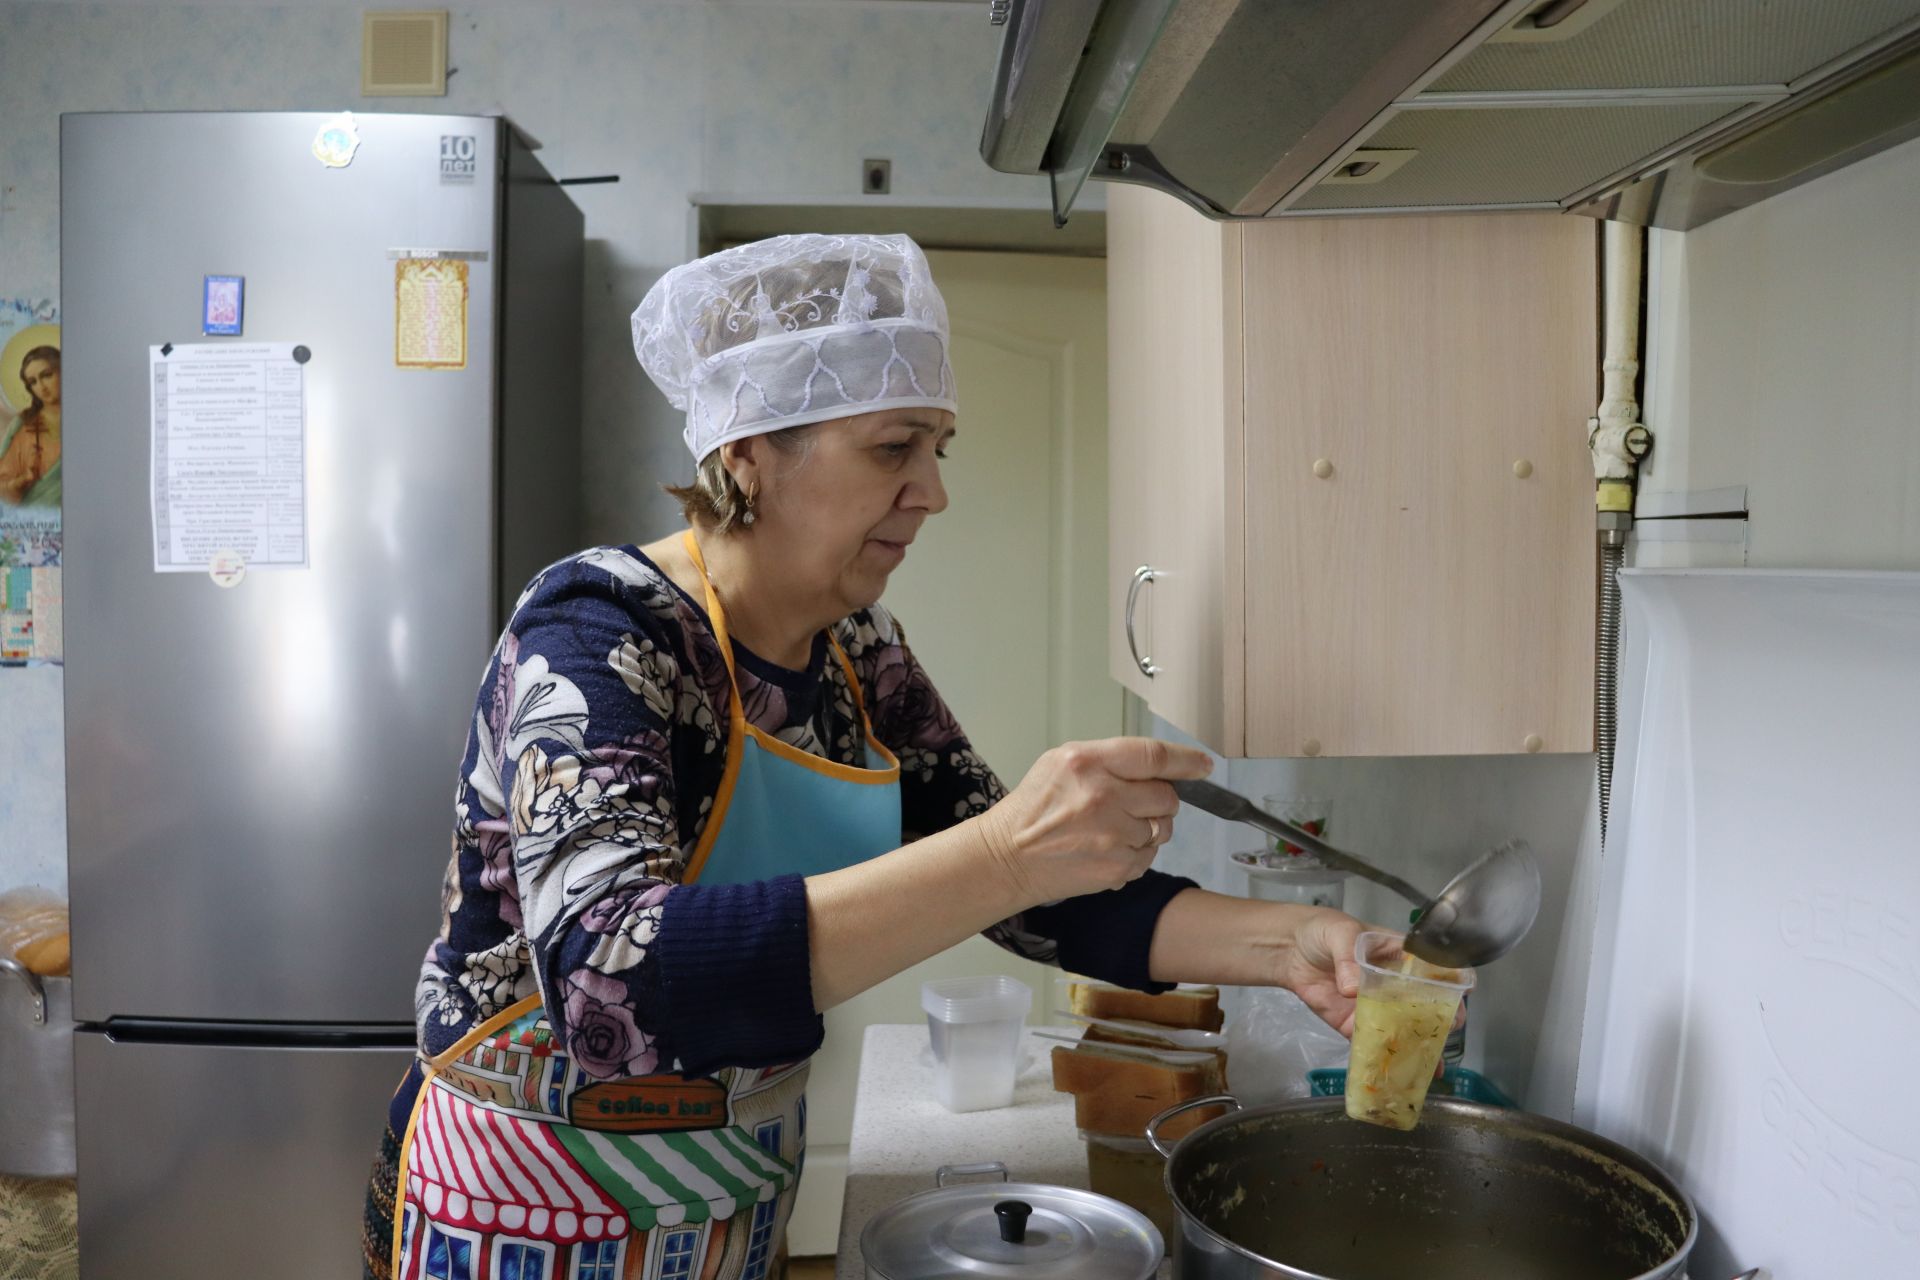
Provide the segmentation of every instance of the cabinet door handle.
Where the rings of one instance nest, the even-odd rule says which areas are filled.
[[[1159,571],[1144,565],[1134,571],[1127,596],[1124,619],[1126,636],[1132,658],[1143,674],[1150,678],[1158,674],[1162,669],[1151,657],[1140,652],[1135,632],[1135,612],[1141,590],[1144,584],[1154,581],[1160,576]]]

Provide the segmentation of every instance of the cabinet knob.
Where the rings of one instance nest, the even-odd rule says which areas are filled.
[[[1321,458],[1314,461],[1312,468],[1313,473],[1316,477],[1324,480],[1332,476],[1334,469],[1333,463],[1329,459]]]
[[[1530,478],[1534,470],[1533,464],[1528,460],[1523,458],[1515,461],[1512,466],[1513,474],[1518,478],[1523,480]]]
[[[1322,746],[1318,739],[1308,739],[1302,745],[1302,755],[1309,757],[1317,757],[1321,752]]]
[[[1539,734],[1528,734],[1524,740],[1524,747],[1527,753],[1538,753],[1544,748],[1544,740]]]

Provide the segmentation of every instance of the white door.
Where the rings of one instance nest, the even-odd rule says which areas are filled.
[[[914,652],[981,754],[1010,788],[1051,744],[1120,733],[1121,693],[1105,672],[1107,502],[1105,269],[1103,261],[1018,254],[938,252],[928,255],[950,311],[953,362],[960,404],[959,433],[943,470],[951,507],[926,525],[883,601],[901,623]],[[1047,1019],[1057,971],[1026,962],[976,937],[884,983],[826,1014],[827,1041],[814,1061],[809,1089],[807,1170],[789,1228],[789,1252],[795,1256],[832,1254],[837,1241],[860,1046],[868,1024],[922,1021],[919,984],[932,978],[1005,972],[1035,988],[1034,1023]],[[939,1153],[929,1153],[929,1186]]]

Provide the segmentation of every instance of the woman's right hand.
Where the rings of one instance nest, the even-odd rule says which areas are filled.
[[[975,819],[994,857],[1021,897],[1032,905],[1118,888],[1143,874],[1171,833],[1179,803],[1171,781],[1208,777],[1213,761],[1204,751],[1150,738],[1118,738],[1065,744],[1043,754],[1019,784],[993,808]]]

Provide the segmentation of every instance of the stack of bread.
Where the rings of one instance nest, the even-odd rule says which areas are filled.
[[[1078,979],[1070,983],[1071,1011],[1081,1019],[1090,1019],[1077,1046],[1058,1046],[1051,1051],[1054,1088],[1075,1096],[1076,1121],[1087,1144],[1091,1189],[1140,1209],[1167,1235],[1177,1224],[1161,1180],[1163,1162],[1144,1137],[1147,1123],[1156,1115],[1178,1103],[1225,1092],[1226,1057],[1219,1037],[1168,1033],[1219,1033],[1223,1024],[1217,987],[1182,987],[1158,996]],[[1225,1110],[1210,1106],[1181,1114],[1160,1130],[1163,1140],[1172,1142]]]

